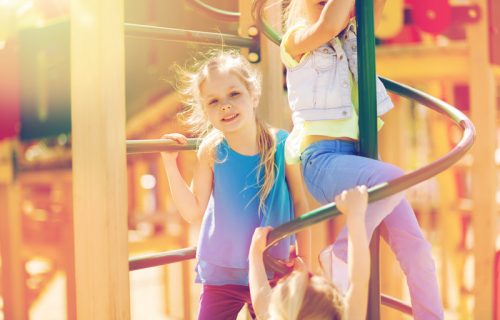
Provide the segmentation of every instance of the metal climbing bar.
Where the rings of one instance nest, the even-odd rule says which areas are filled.
[[[152,153],[156,153],[166,151],[196,150],[201,142],[201,139],[193,139],[191,137],[186,145],[180,145],[177,143],[167,139],[161,139],[139,140],[127,140],[126,145],[127,154]]]
[[[254,48],[258,44],[253,38],[240,37],[235,35],[227,34],[206,32],[162,27],[129,23],[125,23],[125,33],[127,37],[142,38],[157,40],[194,43],[212,45],[219,45],[222,43],[226,45],[237,47]]]
[[[129,270],[132,271],[146,268],[159,266],[176,262],[187,260],[194,259],[196,255],[196,247],[187,248],[165,252],[161,252],[147,255],[134,257],[129,259]]]
[[[375,159],[378,158],[377,127],[377,110],[376,87],[374,27],[373,6],[373,0],[366,1],[356,1],[357,37],[358,64],[359,110],[359,133],[360,155],[366,157]]]
[[[404,302],[400,300],[390,296],[384,294],[380,294],[380,296],[381,304],[393,309],[395,309],[399,311],[408,315],[413,316],[413,314],[412,307]]]
[[[359,132],[359,136],[360,156],[374,159],[378,159],[377,110],[376,85],[375,56],[374,13],[374,6],[372,0],[357,0],[356,5],[357,39],[358,65],[358,76],[359,118],[358,122]],[[379,226],[373,232],[370,242],[370,278],[369,285],[367,313],[371,319],[376,320],[380,319],[380,236]]]
[[[273,29],[266,21],[263,17],[264,5],[266,1],[259,0],[255,0],[252,4],[252,16],[257,25],[258,29],[263,33],[273,42],[279,46],[281,42],[282,38],[280,34]]]

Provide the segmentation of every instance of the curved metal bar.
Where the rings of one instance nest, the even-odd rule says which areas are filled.
[[[145,268],[154,267],[176,262],[187,260],[194,259],[196,255],[196,247],[191,247],[182,249],[145,255],[132,258],[129,259],[129,270],[132,271]]]
[[[222,9],[217,8],[207,4],[200,0],[184,0],[194,8],[199,10],[199,11],[204,13],[208,16],[212,18],[217,20],[221,20],[231,22],[238,22],[240,17],[240,13],[238,12],[227,11]]]
[[[149,140],[126,140],[126,146],[127,154],[152,153],[156,153],[164,151],[173,151],[192,150],[196,150],[201,142],[201,139],[188,139],[188,143],[185,145],[180,145],[177,143],[167,139],[153,139]]]
[[[125,33],[127,37],[144,38],[148,39],[170,41],[194,43],[213,45],[218,45],[223,44],[236,47],[254,48],[256,40],[229,34],[215,33],[189,30],[160,27],[156,26],[125,23]]]
[[[400,300],[384,294],[380,294],[381,299],[381,303],[386,306],[397,310],[408,315],[413,316],[412,306]]]
[[[418,183],[428,179],[446,169],[459,160],[470,148],[474,142],[475,132],[473,124],[462,112],[448,104],[438,99],[420,91],[387,79],[381,79],[389,90],[402,96],[415,100],[424,105],[429,107],[434,110],[448,116],[463,129],[463,136],[460,142],[446,155],[432,163],[396,179],[374,186],[369,189],[369,202],[373,202],[402,191]],[[326,220],[339,214],[339,212],[334,203],[330,203],[306,214],[299,218],[282,225],[271,231],[268,238],[267,249],[283,238],[295,233],[301,229],[319,222]],[[277,272],[286,272],[286,269],[280,268]],[[275,262],[273,268],[277,266]]]
[[[264,6],[267,0],[255,0],[252,4],[252,16],[254,20],[257,24],[257,26],[261,32],[265,34],[270,40],[279,46],[282,39],[281,35],[277,32],[267,23],[263,17]]]

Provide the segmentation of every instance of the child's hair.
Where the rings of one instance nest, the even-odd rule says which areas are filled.
[[[206,117],[201,97],[200,87],[210,71],[215,69],[227,72],[234,72],[245,86],[255,101],[259,101],[261,94],[261,76],[238,51],[228,51],[214,50],[207,53],[205,59],[195,61],[192,70],[183,69],[177,66],[177,72],[180,84],[178,91],[183,95],[186,110],[180,114],[180,120],[189,127],[194,134],[203,137],[202,147],[207,148],[209,154],[215,161],[215,147],[223,140],[223,133],[213,127]],[[274,184],[275,176],[274,169],[275,165],[274,161],[276,142],[267,124],[256,115],[257,135],[257,141],[260,157],[260,161],[257,173],[257,181],[260,186],[259,201],[259,212],[265,212],[265,201]],[[264,169],[263,182],[261,178],[261,169]]]
[[[307,272],[301,271],[293,271],[291,274],[279,281],[275,288],[272,289],[269,307],[269,317],[273,320],[317,320],[321,319],[338,320],[345,319],[344,312],[345,311],[344,298],[338,289],[330,282],[324,278],[319,276],[310,276]]]

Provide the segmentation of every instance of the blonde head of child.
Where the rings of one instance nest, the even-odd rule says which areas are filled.
[[[286,320],[307,319],[311,320],[330,319],[365,319],[367,303],[370,261],[369,248],[369,243],[366,235],[365,214],[367,206],[368,194],[364,185],[341,192],[335,199],[337,206],[347,217],[347,225],[349,229],[349,243],[350,243],[348,264],[350,285],[345,294],[325,277],[312,275],[300,258],[295,259],[294,270],[291,274],[282,278],[273,289],[267,281],[263,255],[266,249],[269,233],[272,228],[268,227],[260,227],[255,230],[249,252],[249,281],[253,305],[258,317],[263,319]]]
[[[280,281],[272,291],[269,307],[269,313],[270,319],[278,320],[289,320],[302,319],[306,320],[321,319],[329,319],[336,320],[345,319],[344,314],[345,308],[343,295],[332,283],[323,277],[313,275],[311,277],[309,273],[301,271],[293,271],[290,275]]]
[[[187,110],[180,115],[183,122],[190,128],[192,132],[204,138],[201,148],[207,148],[207,153],[213,157],[215,148],[223,138],[228,139],[232,136],[239,136],[241,140],[241,132],[251,133],[256,135],[257,146],[260,157],[259,170],[264,170],[263,181],[259,181],[261,187],[259,209],[263,209],[265,200],[271,190],[274,183],[274,170],[275,140],[267,124],[260,120],[256,112],[261,94],[261,76],[253,66],[241,55],[236,51],[222,51],[218,50],[209,52],[207,58],[197,62],[188,70],[177,68],[180,81],[179,91],[183,96]],[[251,138],[246,134],[245,139]]]

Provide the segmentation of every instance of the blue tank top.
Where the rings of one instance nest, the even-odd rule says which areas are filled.
[[[197,275],[197,282],[212,285],[237,284],[242,285],[248,285],[248,253],[254,229],[260,226],[269,226],[276,227],[294,218],[293,205],[285,178],[285,168],[284,149],[285,141],[288,135],[285,131],[279,130],[277,134],[277,148],[275,156],[275,182],[265,202],[265,211],[258,214],[260,186],[257,181],[257,177],[260,155],[247,156],[238,153],[231,149],[224,139],[216,148],[216,159],[214,166],[213,207],[210,206],[204,216],[199,237],[197,255],[198,263],[196,267]],[[280,259],[287,259],[289,255],[289,246],[294,239],[290,237],[282,240],[270,250],[271,255]],[[265,174],[261,169],[260,182]]]

